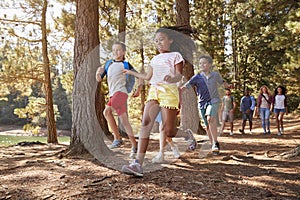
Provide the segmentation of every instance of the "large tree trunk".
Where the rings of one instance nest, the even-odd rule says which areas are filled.
[[[47,7],[48,5],[47,0],[45,0],[44,3],[42,13],[42,21],[41,25],[42,33],[42,52],[43,60],[44,66],[43,64],[44,74],[44,89],[46,104],[46,118],[47,130],[48,134],[47,141],[49,143],[58,143],[57,135],[55,118],[54,118],[53,97],[50,72],[50,67],[48,55],[47,42],[47,38],[46,17]]]
[[[181,117],[180,125],[184,130],[189,128],[194,132],[203,132],[204,130],[201,125],[198,111],[197,98],[194,90],[187,90],[181,94],[181,109],[180,113]],[[184,35],[186,33],[188,38],[191,31],[190,21],[189,4],[188,0],[176,0],[176,9],[177,13],[176,24],[177,26],[182,27]],[[184,78],[187,80],[191,78],[194,74],[193,61],[193,46],[184,49],[183,55],[186,61],[183,72]]]
[[[105,144],[103,138],[104,135],[97,120],[95,108],[95,98],[97,86],[95,75],[97,68],[99,65],[99,23],[98,0],[76,0],[76,11],[75,34],[74,61],[74,78],[72,114],[72,130],[70,148],[71,152],[79,154],[84,153],[86,150],[98,159],[102,156],[109,155],[110,151]]]

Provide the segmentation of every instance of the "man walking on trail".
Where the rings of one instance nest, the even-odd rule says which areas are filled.
[[[250,134],[252,134],[252,124],[253,114],[255,107],[255,100],[254,96],[250,95],[250,91],[248,88],[245,92],[245,94],[241,99],[240,106],[240,110],[242,113],[242,121],[243,119],[242,125],[242,129],[239,129],[239,131],[243,134],[245,134],[245,132],[244,132],[247,119],[249,120],[249,124]]]

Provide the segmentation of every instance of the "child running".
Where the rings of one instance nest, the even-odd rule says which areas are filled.
[[[143,177],[143,171],[142,167],[149,142],[149,136],[157,115],[161,108],[162,120],[162,132],[167,137],[173,137],[177,134],[176,125],[176,119],[179,106],[179,92],[177,84],[182,78],[182,69],[184,64],[184,60],[182,56],[178,51],[176,42],[177,32],[168,28],[159,28],[156,32],[155,37],[155,41],[159,54],[153,57],[150,63],[147,74],[141,74],[128,70],[124,70],[124,73],[133,75],[144,80],[149,80],[150,86],[147,100],[143,114],[141,131],[139,135],[138,150],[136,160],[129,165],[125,165],[121,168],[123,173],[139,177]],[[189,135],[189,141],[193,141],[193,144],[196,145],[195,137],[187,130],[186,134]]]
[[[200,114],[204,122],[208,136],[212,146],[212,154],[219,154],[220,146],[217,138],[218,136],[217,126],[218,114],[219,107],[221,102],[218,91],[218,86],[222,84],[227,88],[232,88],[232,86],[226,83],[218,72],[212,72],[213,65],[213,61],[211,57],[207,55],[204,55],[199,58],[200,65],[202,69],[202,72],[195,75],[183,86],[182,85],[182,89],[195,87],[198,96],[199,104],[199,108]]]
[[[113,111],[115,111],[119,117],[122,124],[123,125],[132,145],[131,153],[129,158],[134,158],[137,151],[137,143],[134,136],[133,131],[128,119],[127,110],[127,103],[128,95],[126,87],[126,77],[123,73],[126,48],[125,44],[119,42],[115,42],[112,47],[113,53],[113,61],[108,68],[107,71],[102,67],[98,67],[96,74],[96,80],[100,83],[106,74],[108,85],[110,98],[103,112],[103,114],[113,132],[114,138],[112,145],[110,145],[110,149],[119,148],[123,143],[117,124],[113,115]],[[128,62],[130,71],[135,69]]]

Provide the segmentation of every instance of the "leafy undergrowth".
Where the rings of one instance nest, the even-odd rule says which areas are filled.
[[[194,152],[186,152],[175,162],[163,165],[162,169],[145,173],[143,178],[134,178],[123,174],[116,170],[109,169],[89,155],[83,155],[79,157],[67,157],[63,155],[68,145],[44,145],[34,144],[30,145],[1,147],[0,154],[0,199],[125,199],[259,199],[299,199],[300,193],[300,158],[296,148],[300,143],[299,123],[300,119],[291,117],[285,119],[285,134],[279,137],[275,134],[267,135],[262,135],[259,120],[255,119],[255,127],[253,135],[246,134],[242,135],[238,133],[239,123],[235,124],[235,135],[229,137],[228,130],[219,138],[222,150],[220,155],[215,156],[209,153],[203,157],[198,156],[205,136],[197,135],[198,147]],[[152,140],[149,149],[154,151],[158,145],[158,140]],[[274,127],[274,119],[271,126]],[[122,148],[131,148],[126,146]]]

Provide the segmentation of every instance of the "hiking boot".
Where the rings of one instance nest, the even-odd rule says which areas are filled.
[[[152,163],[163,163],[164,161],[164,156],[163,152],[159,152],[152,160]]]
[[[188,129],[184,131],[188,134],[188,137],[185,139],[188,141],[189,145],[189,149],[191,150],[195,150],[197,146],[197,142],[195,138],[191,129]]]
[[[217,142],[213,144],[212,147],[212,152],[214,155],[218,155],[220,150],[220,146],[218,142]]]
[[[129,165],[125,165],[121,167],[123,168],[121,170],[124,174],[131,175],[132,175],[136,177],[143,177],[143,170],[141,166],[136,159],[134,162]]]
[[[112,149],[120,147],[123,143],[123,142],[122,138],[121,140],[114,140],[112,144],[109,148]]]
[[[137,147],[132,147],[131,152],[129,158],[131,159],[135,159],[136,157],[137,151]]]
[[[176,158],[176,159],[180,157],[181,156],[177,146],[175,146],[171,147],[171,148],[173,152],[174,158]]]

